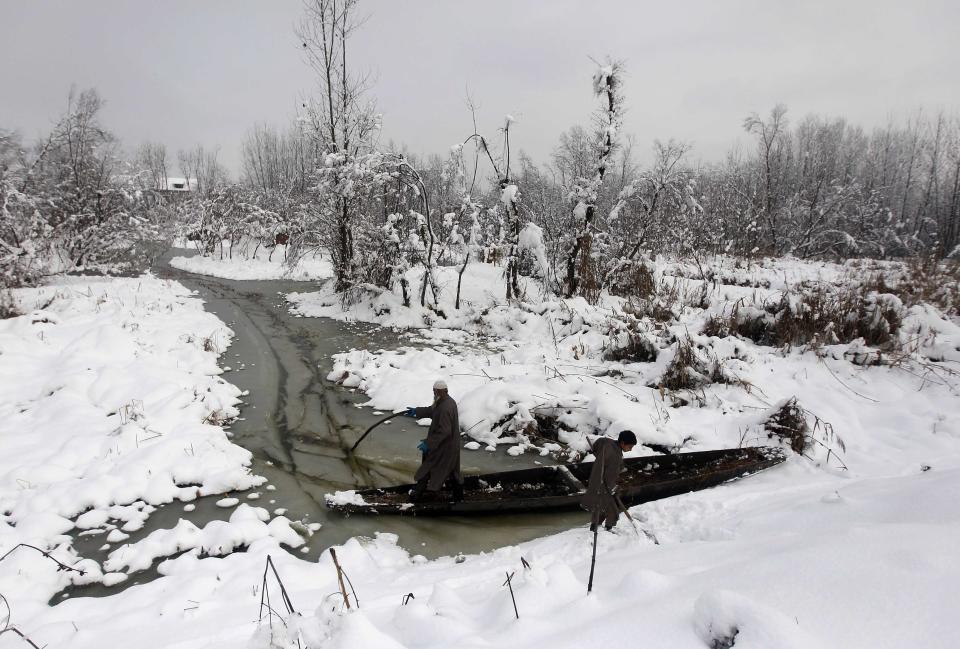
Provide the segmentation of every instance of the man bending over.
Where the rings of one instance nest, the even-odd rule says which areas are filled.
[[[615,497],[619,476],[623,469],[623,453],[631,451],[637,443],[637,439],[633,431],[625,430],[620,433],[617,440],[602,436],[593,443],[592,450],[595,457],[587,489],[581,501],[581,506],[592,513],[590,531],[596,531],[600,522],[604,521],[605,529],[610,531],[618,521],[620,508]]]

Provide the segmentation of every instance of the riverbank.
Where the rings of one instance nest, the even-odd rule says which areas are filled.
[[[27,547],[8,555],[0,568],[0,592],[17,604],[18,616],[34,610],[64,587],[100,582],[108,586],[125,581],[132,566],[149,565],[157,554],[130,539],[141,535],[148,519],[158,508],[178,503],[184,516],[217,495],[262,486],[266,480],[250,472],[251,454],[231,442],[223,425],[238,415],[242,391],[223,380],[216,360],[231,342],[233,333],[181,285],[149,276],[137,278],[63,278],[40,288],[13,291],[14,305],[23,315],[0,321],[0,381],[4,393],[0,414],[0,512],[0,544],[7,552],[22,543],[38,547],[73,569],[57,572],[52,562]],[[209,555],[223,554],[248,540],[251,532],[203,530],[184,520],[181,530],[197,539],[196,547]],[[274,534],[292,546],[303,544],[282,516],[272,518],[263,510],[255,513],[264,524],[253,533],[262,536]],[[104,562],[90,558],[93,539]],[[242,519],[252,510],[244,504],[234,515]],[[173,552],[189,547],[180,541]]]
[[[239,280],[265,280],[318,281],[332,277],[332,266],[330,260],[316,252],[308,254],[292,265],[286,263],[288,251],[286,245],[277,245],[267,249],[244,240],[233,249],[225,243],[217,256],[206,256],[198,254],[177,255],[169,260],[170,266],[187,272],[226,279]],[[196,253],[191,250],[181,249],[181,252]]]

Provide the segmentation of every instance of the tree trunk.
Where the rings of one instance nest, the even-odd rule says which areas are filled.
[[[458,274],[458,278],[455,302],[455,309],[458,310],[460,309],[460,301],[462,278],[469,261],[470,257],[470,252],[467,252],[463,263],[460,269]]]

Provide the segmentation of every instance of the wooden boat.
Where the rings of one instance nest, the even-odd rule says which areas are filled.
[[[411,484],[381,488],[374,488],[326,495],[327,508],[344,513],[400,514],[421,516],[526,513],[578,509],[593,463],[577,463],[464,477],[464,500],[454,503],[448,491],[415,503],[409,500]],[[773,447],[751,447],[733,449],[638,457],[625,460],[625,469],[620,478],[618,493],[627,506],[707,488],[760,471],[785,461],[785,455],[781,449]]]

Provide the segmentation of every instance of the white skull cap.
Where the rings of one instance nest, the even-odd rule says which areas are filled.
[[[433,388],[435,390],[447,390],[447,385],[445,381],[443,380],[438,380],[434,383]]]

